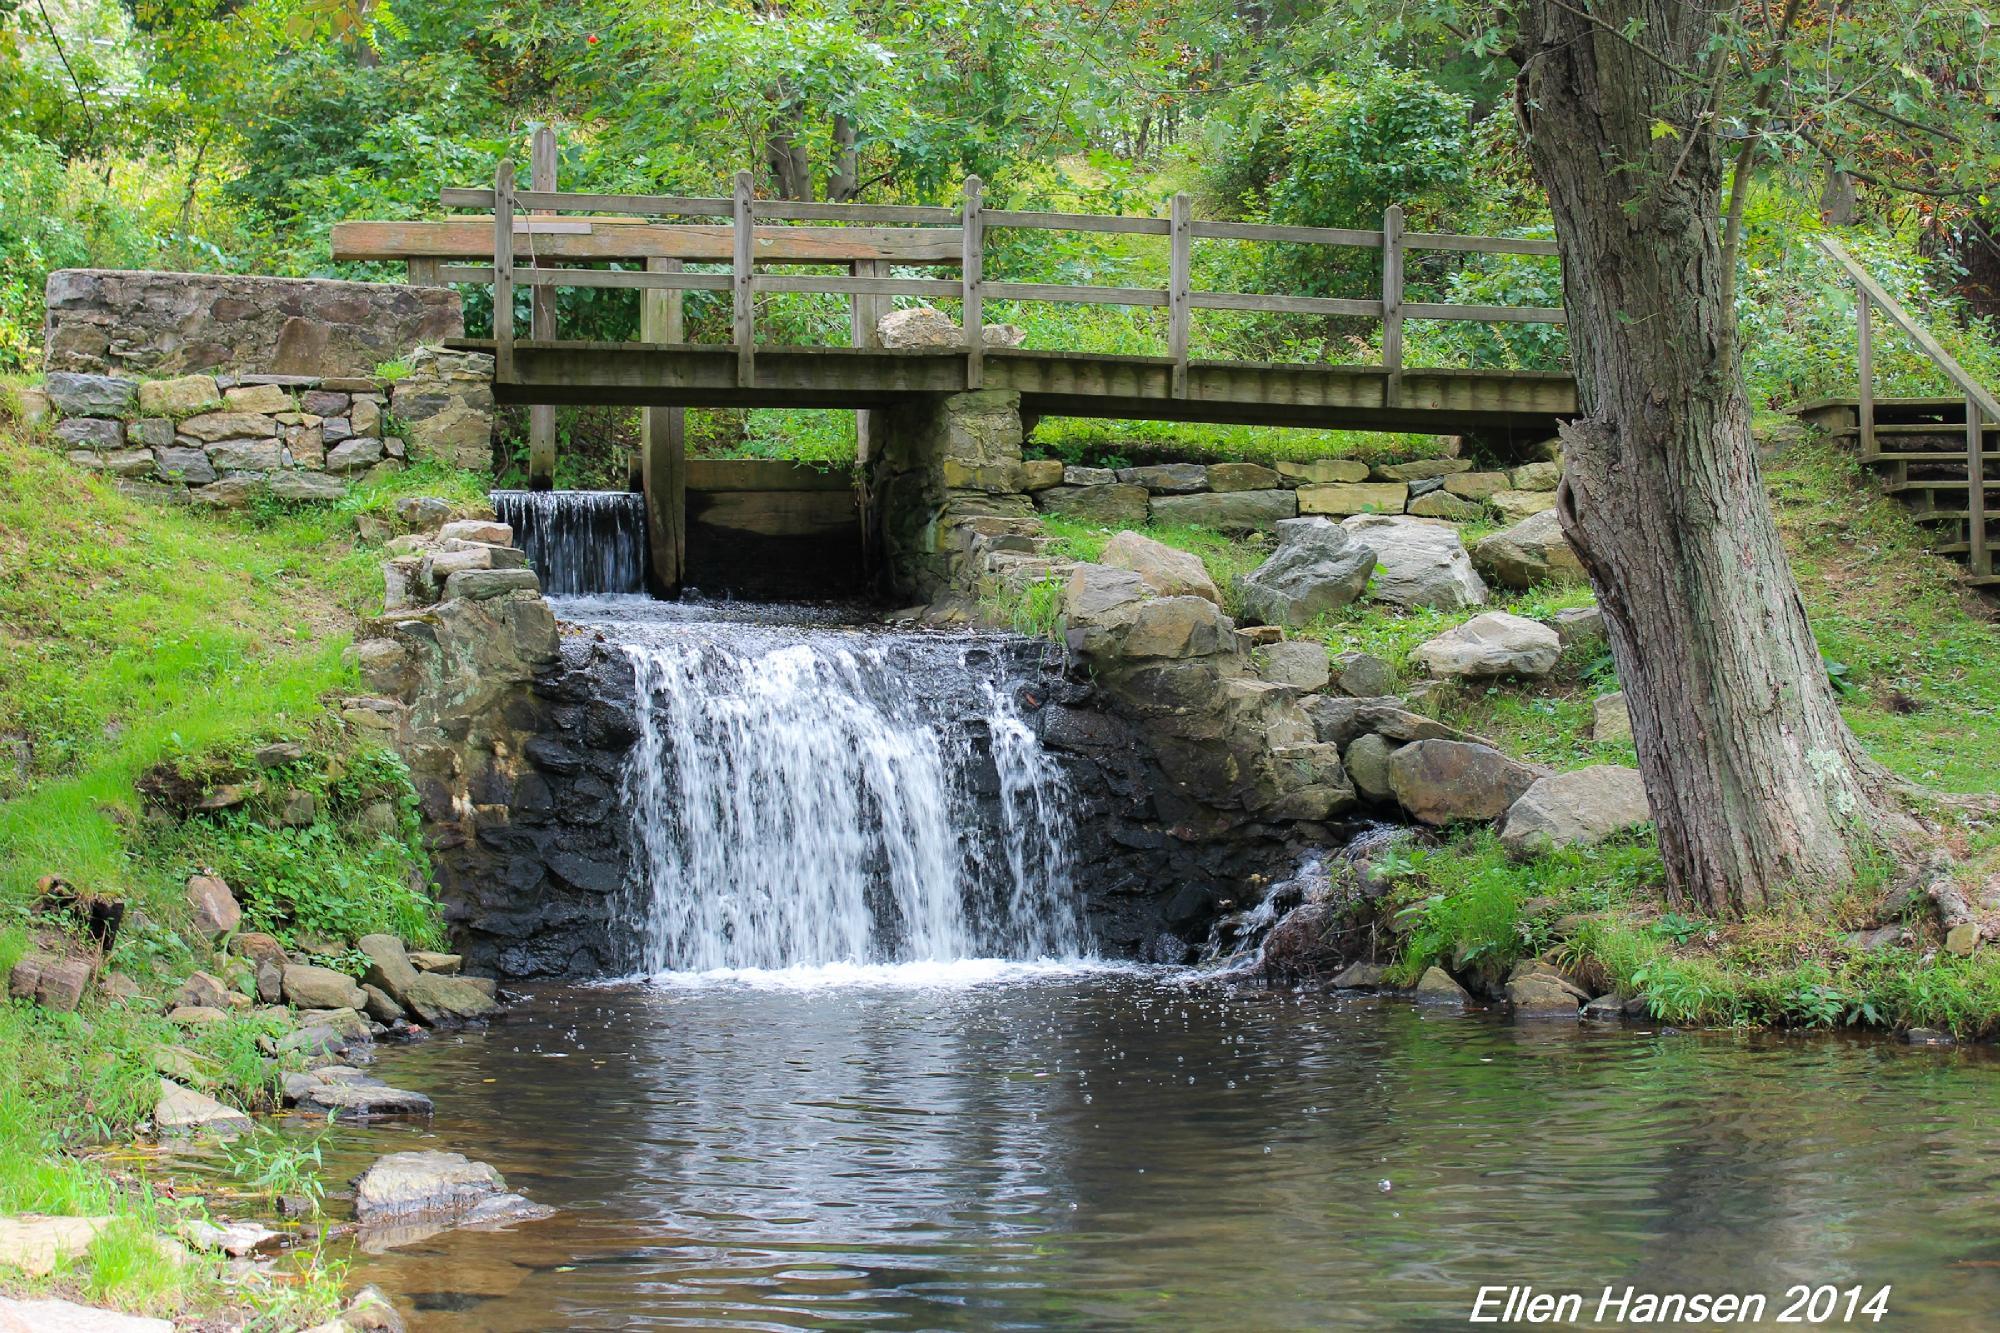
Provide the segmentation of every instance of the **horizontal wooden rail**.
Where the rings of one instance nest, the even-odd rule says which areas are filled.
[[[985,208],[980,180],[969,177],[959,206],[887,205],[756,199],[749,172],[737,173],[732,198],[583,193],[516,188],[510,168],[501,170],[492,189],[445,189],[439,197],[449,207],[491,210],[491,221],[465,219],[486,236],[483,250],[452,234],[450,249],[427,255],[416,247],[446,242],[443,233],[336,234],[336,257],[381,257],[394,250],[437,282],[494,283],[496,361],[511,368],[513,341],[511,291],[516,284],[540,292],[560,286],[730,292],[739,387],[755,388],[755,297],[763,293],[847,296],[859,331],[863,304],[897,298],[960,300],[966,387],[982,383],[984,303],[1004,300],[1167,309],[1173,394],[1186,394],[1190,319],[1194,309],[1381,320],[1386,407],[1399,406],[1403,368],[1403,322],[1409,319],[1525,324],[1565,322],[1562,309],[1405,301],[1403,260],[1410,250],[1553,256],[1551,240],[1405,232],[1400,208],[1391,206],[1377,230],[1193,220],[1186,195],[1174,196],[1166,219]],[[987,280],[984,270],[986,232],[997,228],[1168,237],[1171,263],[1165,288]],[[1192,275],[1192,243],[1198,240],[1361,248],[1381,252],[1382,296],[1375,299],[1195,290]],[[646,272],[559,267],[560,260],[645,258]],[[757,270],[773,263],[833,263],[850,269],[844,274],[776,274]],[[887,264],[947,266],[957,262],[957,279],[891,276]],[[728,218],[726,226],[665,226],[641,220],[669,216]],[[687,272],[681,262],[727,262],[729,272]],[[848,227],[759,227],[759,221],[854,224]],[[567,211],[613,214],[605,218],[563,219],[546,215]],[[491,265],[440,262],[462,257],[490,257]],[[380,228],[457,224],[343,224]],[[870,303],[869,337],[881,307]]]

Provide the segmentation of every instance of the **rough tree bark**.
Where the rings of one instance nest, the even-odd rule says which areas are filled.
[[[1809,900],[1852,882],[1861,857],[1906,835],[1890,776],[1866,756],[1839,713],[1766,498],[1751,429],[1718,235],[1723,149],[1701,118],[1708,92],[1673,71],[1703,68],[1714,11],[1678,0],[1597,0],[1587,8],[1561,0],[1528,0],[1521,11],[1518,99],[1533,165],[1553,207],[1583,417],[1562,431],[1566,474],[1558,512],[1598,595],[1630,709],[1642,776],[1655,814],[1671,899],[1730,917]]]

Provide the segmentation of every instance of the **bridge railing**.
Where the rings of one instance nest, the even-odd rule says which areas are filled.
[[[1484,323],[1563,323],[1562,309],[1407,301],[1404,278],[1406,256],[1417,250],[1545,256],[1557,253],[1553,241],[1406,231],[1400,206],[1386,210],[1380,231],[1194,220],[1188,195],[1173,195],[1166,218],[987,209],[979,177],[968,178],[957,207],[803,202],[755,198],[750,172],[737,173],[731,198],[578,193],[518,188],[513,164],[502,163],[491,188],[447,188],[440,197],[446,207],[492,210],[490,264],[439,263],[424,270],[437,283],[492,283],[497,376],[511,381],[514,371],[514,289],[594,287],[677,293],[698,290],[730,293],[738,385],[755,387],[757,295],[768,293],[845,294],[855,301],[856,342],[870,346],[880,304],[896,297],[960,300],[966,386],[975,389],[984,383],[983,313],[986,300],[1166,308],[1172,395],[1188,393],[1189,335],[1193,310],[1360,317],[1381,320],[1386,405],[1399,403],[1403,368],[1403,327],[1406,320],[1451,320]],[[1169,280],[1163,288],[993,281],[984,276],[987,232],[1006,228],[1163,236],[1169,243]],[[1200,290],[1192,285],[1192,249],[1198,238],[1379,250],[1382,296],[1366,299]],[[725,219],[730,242],[729,272],[688,272],[677,259],[649,263],[648,272],[563,267],[536,252],[536,238],[563,239],[562,213]],[[852,259],[848,275],[758,272],[759,263],[816,263],[811,257],[770,258],[758,253],[770,231],[759,222],[837,223],[873,229],[891,226],[953,228],[960,239],[956,278],[891,276],[890,263],[947,268],[955,261],[930,247],[920,257]],[[517,263],[524,248],[532,264]]]

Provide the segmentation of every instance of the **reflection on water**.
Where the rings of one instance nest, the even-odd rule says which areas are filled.
[[[380,1282],[425,1330],[578,1328],[1462,1328],[1477,1286],[1531,1281],[1540,1290],[1781,1291],[1792,1282],[1895,1284],[1888,1327],[1989,1329],[2000,1298],[2000,1104],[1991,1058],[1862,1042],[1603,1031],[1417,1015],[1405,1005],[1194,987],[1166,973],[1040,969],[1001,980],[968,963],[914,974],[784,974],[545,992],[505,1026],[383,1055],[379,1073],[437,1097],[434,1126],[342,1131],[337,1166],[357,1170],[377,1152],[436,1145],[493,1161],[520,1191],[563,1212],[507,1232],[445,1234],[392,1255],[357,1257],[355,1280]]]

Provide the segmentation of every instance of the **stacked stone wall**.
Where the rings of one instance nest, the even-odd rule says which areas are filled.
[[[1112,469],[1069,465],[1049,459],[1026,462],[1023,483],[1038,511],[1116,527],[1148,524],[1199,525],[1230,531],[1272,530],[1280,520],[1319,515],[1338,519],[1362,513],[1399,514],[1457,522],[1494,518],[1513,523],[1553,507],[1561,473],[1559,463],[1539,460],[1504,470],[1480,470],[1467,458],[1443,458],[1374,465],[1351,459],[1275,462],[1174,463]]]

